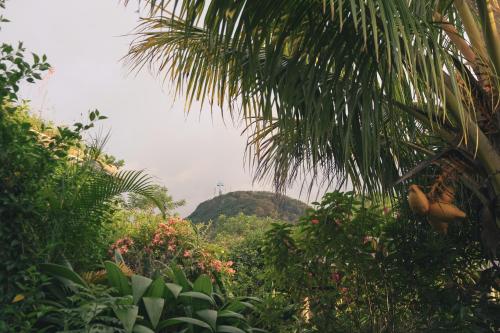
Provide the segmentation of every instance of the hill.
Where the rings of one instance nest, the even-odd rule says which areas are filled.
[[[206,222],[210,220],[214,220],[221,215],[230,216],[235,216],[241,213],[248,215],[254,215],[260,217],[269,217],[295,223],[308,207],[304,202],[282,195],[276,195],[275,193],[260,191],[237,191],[221,195],[201,203],[188,218],[195,223]]]

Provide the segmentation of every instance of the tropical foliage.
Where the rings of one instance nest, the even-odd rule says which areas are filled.
[[[109,242],[107,229],[110,225],[112,214],[118,209],[117,200],[123,194],[132,192],[146,198],[159,206],[160,211],[165,211],[158,198],[150,176],[141,171],[121,171],[105,162],[109,157],[101,152],[104,141],[85,143],[83,133],[93,127],[95,122],[106,118],[96,110],[89,113],[89,124],[77,123],[72,127],[56,126],[30,115],[28,105],[18,97],[20,85],[33,83],[42,78],[42,73],[50,68],[45,56],[33,55],[31,60],[27,60],[22,43],[15,48],[4,43],[0,48],[0,167],[0,247],[3,263],[0,269],[0,330],[27,331],[39,314],[31,311],[41,295],[39,288],[45,281],[44,276],[38,273],[35,265],[46,260],[70,259],[78,269],[90,269],[99,264],[99,260],[106,258]]]
[[[473,236],[475,225],[454,226],[447,237],[434,232],[424,220],[414,219],[406,206],[394,211],[388,208],[384,209],[359,200],[351,193],[344,194],[335,192],[329,194],[303,217],[299,225],[277,225],[268,233],[264,251],[267,264],[273,269],[268,275],[277,290],[283,292],[298,309],[296,314],[302,316],[302,325],[319,332],[423,332],[458,332],[494,332],[500,325],[496,313],[499,309],[498,294],[500,287],[495,280],[495,269],[483,256],[481,248]]]
[[[188,280],[181,269],[176,266],[169,267],[167,276],[156,275],[153,279],[135,274],[128,277],[122,272],[123,268],[108,260],[104,265],[108,284],[98,285],[88,283],[72,270],[66,266],[54,264],[44,264],[41,270],[58,279],[51,281],[49,296],[51,301],[46,313],[39,321],[39,330],[60,331],[75,330],[85,332],[137,332],[141,333],[160,332],[218,332],[223,333],[262,332],[249,326],[243,313],[253,308],[253,301],[247,298],[229,299],[214,286],[207,275],[199,275],[194,283]]]
[[[500,10],[497,1],[384,0],[352,1],[337,0],[311,1],[159,1],[152,0],[149,14],[138,28],[138,36],[129,53],[131,64],[140,68],[147,63],[162,72],[175,83],[178,90],[186,93],[188,104],[195,98],[237,113],[240,108],[250,130],[249,151],[256,164],[257,177],[263,179],[270,175],[280,190],[302,174],[315,180],[323,175],[326,182],[350,183],[358,190],[374,194],[391,193],[403,189],[391,186],[402,177],[406,179],[420,173],[430,176],[423,185],[432,186],[431,200],[444,192],[443,183],[460,181],[473,191],[477,200],[481,200],[485,217],[483,223],[489,234],[499,234],[500,219],[496,209],[500,187],[497,108],[499,104],[500,37],[497,26]],[[433,163],[439,166],[437,171],[426,167]],[[446,175],[433,182],[438,173]],[[499,244],[489,245],[492,250]]]
[[[330,192],[309,208],[297,201],[263,192],[236,192],[219,196],[200,205],[187,221],[174,212],[184,201],[177,201],[145,172],[124,170],[124,161],[102,151],[107,137],[89,142],[84,135],[105,118],[97,109],[88,113],[88,121],[60,127],[33,116],[18,94],[23,86],[37,82],[50,67],[45,56],[27,56],[23,46],[0,45],[0,290],[0,332],[177,332],[181,333],[428,332],[498,332],[500,328],[500,272],[498,268],[500,171],[498,110],[500,57],[500,8],[497,0],[431,0],[197,1],[147,0],[148,7],[128,56],[132,66],[151,65],[173,81],[179,93],[186,92],[188,108],[196,98],[246,121],[250,156],[259,180],[272,180],[280,191],[297,178],[312,179],[311,185],[350,184],[356,192]],[[401,195],[412,178],[408,200]]]
[[[154,213],[156,209],[156,212],[168,215],[172,215],[175,213],[175,209],[184,205],[185,204],[185,200],[174,201],[173,197],[168,194],[168,189],[164,186],[154,184],[151,189],[151,193],[156,200],[154,201],[150,199],[150,197],[134,193],[129,194],[127,199],[124,204],[125,207],[131,210],[142,211],[146,211],[150,213]]]
[[[199,230],[188,221],[173,217],[166,219],[151,219],[151,215],[147,219],[132,221],[122,221],[114,226],[126,226],[125,233],[121,233],[120,237],[109,247],[109,256],[114,258],[114,254],[117,250],[133,270],[148,275],[157,270],[162,272],[171,263],[176,263],[182,267],[188,277],[193,278],[201,274],[205,274],[217,280],[223,280],[235,274],[231,261],[223,261],[222,248],[208,243]]]
[[[232,251],[233,246],[238,246],[250,240],[263,236],[265,231],[269,230],[273,223],[288,223],[269,217],[258,217],[254,215],[250,216],[239,213],[238,215],[230,217],[223,215],[221,215],[216,219],[207,224],[207,228],[206,235],[208,239]]]

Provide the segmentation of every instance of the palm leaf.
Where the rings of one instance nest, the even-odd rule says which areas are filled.
[[[460,0],[456,5],[437,0],[415,1],[408,0],[254,1],[149,1],[154,8],[138,28],[137,37],[130,50],[128,59],[135,70],[147,65],[175,83],[177,91],[186,95],[188,110],[193,99],[226,109],[233,116],[241,116],[246,120],[250,146],[248,151],[253,157],[257,179],[272,179],[278,189],[284,189],[299,177],[323,178],[326,184],[349,182],[358,190],[374,193],[392,191],[391,185],[426,156],[450,146],[455,137],[463,138],[458,148],[477,156],[491,175],[500,193],[500,175],[495,174],[500,165],[500,156],[494,147],[495,138],[486,131],[484,119],[494,114],[498,99],[491,91],[499,91],[496,77],[498,38],[495,19],[490,15],[493,1],[477,0],[477,7]],[[484,103],[489,98],[494,104]]]

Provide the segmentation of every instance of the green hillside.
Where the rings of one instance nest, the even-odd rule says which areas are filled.
[[[298,200],[282,195],[276,195],[275,193],[260,191],[237,191],[221,195],[201,203],[188,218],[195,223],[206,222],[210,220],[214,220],[221,215],[230,216],[235,216],[241,213],[248,215],[253,215],[261,217],[269,217],[291,222],[296,222],[308,206],[304,203]]]

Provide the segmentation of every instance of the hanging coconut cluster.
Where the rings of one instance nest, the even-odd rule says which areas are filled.
[[[427,194],[424,193],[418,185],[411,185],[409,188],[408,199],[409,205],[412,211],[417,214],[427,216],[429,224],[438,232],[442,234],[447,234],[449,223],[450,223],[458,219],[462,219],[466,217],[465,213],[453,204],[455,192],[452,187],[444,185],[444,181],[448,176],[448,170],[444,170],[442,174],[438,177]]]

